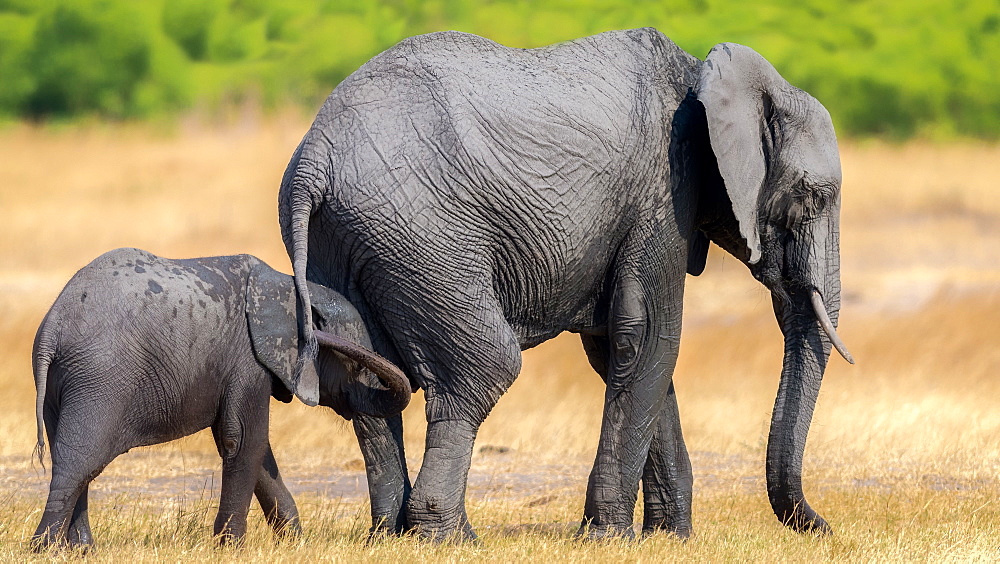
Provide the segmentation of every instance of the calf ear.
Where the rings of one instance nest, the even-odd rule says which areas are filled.
[[[308,286],[312,301],[312,305],[316,328],[320,328],[327,332],[332,333],[368,349],[373,347],[365,324],[361,318],[359,313],[347,298],[334,290],[321,285],[308,282]]]
[[[248,329],[254,353],[258,361],[262,364],[306,405],[315,406],[319,400],[318,376],[314,362],[306,363],[297,381],[295,377],[295,368],[298,356],[297,304],[292,278],[261,263],[252,267],[248,280],[245,294]]]

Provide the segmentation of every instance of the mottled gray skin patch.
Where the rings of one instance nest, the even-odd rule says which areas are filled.
[[[33,540],[38,547],[61,542],[89,545],[92,541],[87,514],[87,485],[114,457],[135,447],[163,443],[211,426],[223,461],[223,494],[214,532],[229,540],[243,535],[248,507],[254,492],[275,532],[299,531],[297,508],[281,479],[268,442],[269,396],[288,402],[297,383],[291,377],[296,358],[295,302],[292,279],[248,255],[177,260],[165,259],[137,249],[118,249],[104,254],[80,270],[65,287],[38,329],[33,356],[38,397],[39,449],[44,449],[42,429],[47,431],[52,461],[52,479],[46,508]],[[371,375],[340,355],[324,351],[313,370],[316,400],[349,418],[359,411],[374,413]],[[357,312],[342,295],[314,286],[319,328],[357,342],[369,340]]]
[[[705,63],[681,50],[658,31],[650,28],[610,32],[540,49],[512,49],[470,34],[445,32],[409,38],[369,61],[334,89],[293,155],[280,185],[279,212],[283,239],[295,270],[302,335],[310,336],[308,279],[341,292],[356,306],[372,331],[375,350],[399,364],[426,393],[428,429],[422,468],[411,491],[402,445],[401,419],[354,421],[367,465],[374,532],[415,529],[427,537],[474,536],[464,508],[465,480],[478,427],[520,371],[520,352],[565,331],[580,332],[589,360],[608,384],[600,442],[588,489],[581,534],[597,537],[630,534],[640,478],[644,489],[644,531],[666,530],[685,537],[690,533],[691,474],[671,379],[678,352],[685,272],[701,272],[710,239],[744,262],[775,296],[775,312],[786,338],[785,366],[769,439],[769,494],[778,518],[799,530],[827,528],[807,505],[801,490],[801,454],[830,345],[808,305],[808,291],[818,288],[834,321],[839,309],[839,160],[830,117],[817,101],[785,82],[765,60],[748,48],[731,43],[715,47]]]

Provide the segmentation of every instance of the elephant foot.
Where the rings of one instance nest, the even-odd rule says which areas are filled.
[[[690,524],[682,526],[670,525],[643,526],[642,531],[642,536],[647,537],[656,534],[664,533],[665,534],[671,535],[683,541],[688,540],[692,534],[692,528]]]
[[[634,540],[636,536],[631,524],[625,525],[602,525],[596,524],[592,521],[584,519],[575,536],[578,538],[589,541],[620,540],[618,539],[630,540]]]
[[[410,531],[419,538],[436,543],[442,543],[455,544],[478,541],[478,537],[471,525],[464,511],[462,511],[457,518],[449,519],[436,515],[422,515],[416,518],[411,514],[408,519],[411,524]]]
[[[59,527],[53,525],[46,528],[39,526],[39,530],[32,537],[30,541],[30,547],[33,552],[38,553],[49,551],[50,549],[68,546],[68,542],[64,535],[59,534]]]
[[[275,535],[280,540],[295,540],[301,538],[303,534],[303,530],[298,517],[289,520],[275,529]]]
[[[42,553],[47,551],[64,543],[61,543],[56,539],[46,534],[38,535],[33,536],[30,542],[30,549],[36,553]]]
[[[373,516],[373,523],[368,532],[368,542],[373,542],[385,539],[385,538],[402,536],[411,531],[404,513],[401,508],[395,515],[384,514],[386,515]]]
[[[214,535],[217,542],[220,547],[240,547],[243,543],[244,538],[242,532],[240,532],[229,530],[223,530]]]
[[[435,524],[423,523],[415,525],[411,530],[418,538],[437,544],[460,544],[468,542],[478,542],[478,537],[468,520],[463,525],[457,526],[443,526]]]
[[[787,526],[800,533],[812,533],[821,536],[826,536],[833,535],[834,532],[831,526],[819,515],[815,515],[813,519],[798,519],[793,516],[793,520],[783,523]]]
[[[660,533],[672,535],[682,540],[687,540],[692,534],[692,526],[689,515],[685,517],[676,518],[665,515],[647,515],[642,526],[642,536],[645,537]]]
[[[80,524],[74,523],[69,528],[67,532],[67,538],[69,546],[75,549],[79,549],[85,551],[89,550],[93,546],[94,542],[92,534],[88,524]]]
[[[85,542],[75,539],[57,538],[47,535],[39,535],[32,538],[30,542],[30,548],[32,552],[39,553],[43,553],[55,549],[61,550],[65,548],[83,555],[87,555],[94,546],[92,538],[90,538]]]

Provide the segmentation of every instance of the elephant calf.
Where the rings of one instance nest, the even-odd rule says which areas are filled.
[[[310,286],[321,348],[317,360],[298,367],[296,309],[293,281],[250,255],[175,260],[165,259],[137,249],[120,249],[108,252],[84,267],[70,280],[42,322],[35,339],[33,355],[38,433],[37,456],[41,462],[44,452],[43,425],[51,448],[52,472],[47,504],[32,541],[39,548],[62,542],[85,546],[93,543],[87,515],[88,484],[117,456],[134,447],[166,442],[211,427],[223,464],[221,501],[213,532],[225,543],[243,536],[251,497],[255,494],[270,524],[277,533],[300,533],[296,505],[281,479],[268,439],[269,396],[289,403],[293,393],[308,405],[325,404],[349,420],[358,412],[381,417],[400,412],[410,400],[410,384],[394,365],[371,352],[368,333],[356,310],[342,295],[321,286]]]

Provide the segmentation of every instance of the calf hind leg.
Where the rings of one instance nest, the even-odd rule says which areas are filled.
[[[255,487],[254,493],[261,507],[267,522],[278,537],[299,537],[302,533],[297,507],[293,498],[283,482],[269,442],[268,441],[260,474]]]
[[[49,546],[66,544],[76,547],[87,547],[93,544],[87,512],[89,484],[120,452],[111,440],[109,430],[95,429],[84,423],[88,419],[74,416],[72,406],[64,406],[57,431],[50,434],[52,473],[48,496],[41,520],[32,537],[32,547],[36,550],[43,550]]]

